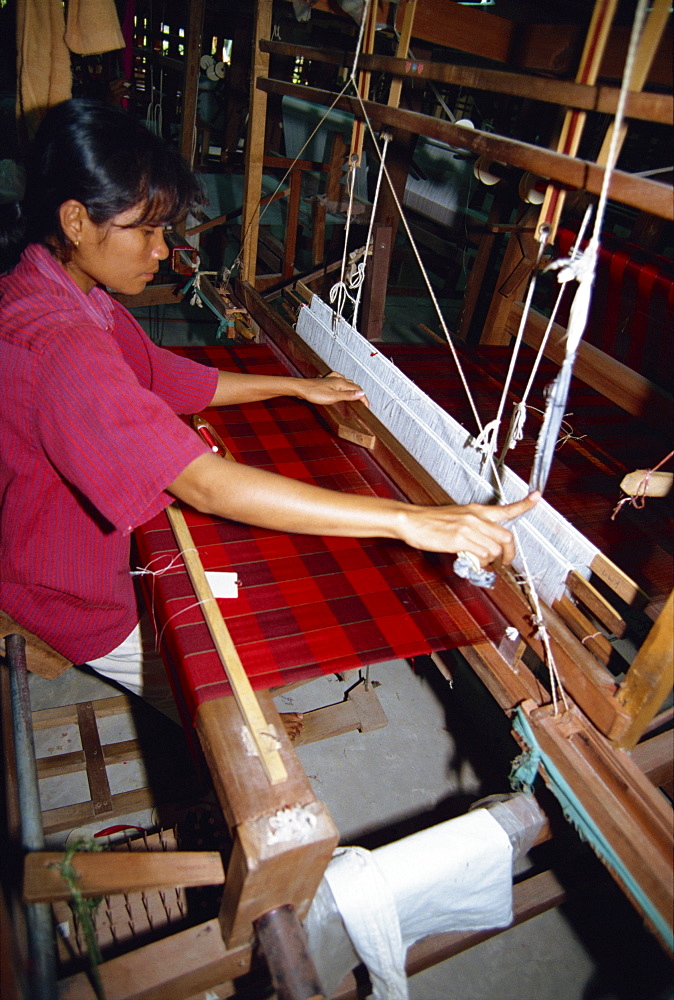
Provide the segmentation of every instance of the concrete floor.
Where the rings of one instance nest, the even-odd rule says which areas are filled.
[[[384,729],[365,734],[351,733],[297,749],[317,796],[326,803],[345,843],[371,848],[463,812],[478,796],[507,789],[507,759],[511,751],[507,729],[485,701],[476,715],[464,709],[484,699],[470,671],[457,663],[453,690],[429,661],[421,660],[416,671],[404,660],[375,665],[369,673],[389,722]],[[671,965],[619,891],[609,881],[600,865],[570,836],[566,864],[586,872],[592,889],[560,908],[550,910],[410,979],[410,1000],[667,1000],[671,995]],[[54,682],[31,677],[32,710],[110,696],[118,692],[107,681],[73,668]],[[324,677],[275,700],[280,711],[303,711],[340,701],[359,675]],[[99,727],[102,743],[132,738],[157,717],[156,711],[140,703],[132,718],[105,720]],[[44,808],[89,798],[83,778],[69,775],[40,782]],[[153,769],[151,759],[144,762],[127,762],[108,769],[113,792],[142,786]],[[62,727],[37,733],[38,757],[76,748],[76,736]],[[116,818],[115,822],[152,829],[158,814],[150,809]],[[164,719],[163,754],[173,745],[177,754],[184,752],[177,728]],[[65,843],[68,831],[51,836],[47,846],[54,849]],[[110,820],[82,828],[77,832],[91,834],[109,824]],[[477,744],[483,745],[487,757],[474,756]],[[541,864],[534,851],[530,864]]]

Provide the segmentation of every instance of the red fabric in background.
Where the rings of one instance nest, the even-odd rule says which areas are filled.
[[[236,572],[240,582],[238,598],[219,600],[225,621],[253,687],[264,688],[393,659],[471,644],[503,632],[504,622],[483,591],[459,579],[451,570],[452,557],[427,556],[394,541],[307,536],[259,529],[185,510],[186,518],[205,569]],[[362,448],[336,438],[322,423],[313,408],[298,399],[280,399],[204,412],[237,460],[335,490],[384,496],[398,495]],[[160,574],[143,578],[148,604],[153,610],[162,645],[176,668],[191,717],[201,702],[231,693],[180,557],[166,516],[163,512],[135,532],[141,564]],[[286,373],[266,345],[247,345],[228,348],[184,348],[178,352],[226,370],[273,374]]]

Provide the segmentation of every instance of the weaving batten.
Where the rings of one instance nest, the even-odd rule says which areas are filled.
[[[482,473],[482,457],[471,445],[471,435],[450,415],[427,396],[391,362],[373,348],[352,325],[342,318],[333,331],[333,311],[315,294],[310,306],[301,307],[296,331],[329,367],[358,382],[366,392],[373,412],[407,450],[459,504],[474,502],[490,503],[496,498],[498,490]],[[590,562],[600,551],[542,499],[534,509],[518,521],[518,530],[526,547],[529,569],[544,600],[550,604],[563,594],[566,577],[572,568],[588,578]],[[507,467],[502,474],[504,496],[519,498],[527,493],[526,484]],[[515,567],[521,568],[521,561],[516,556]]]

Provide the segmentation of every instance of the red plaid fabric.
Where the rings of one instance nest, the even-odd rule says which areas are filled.
[[[288,534],[246,526],[186,510],[186,519],[206,570],[235,571],[240,582],[238,599],[218,601],[228,628],[253,687],[264,688],[396,658],[413,656],[473,643],[502,632],[505,623],[484,592],[460,580],[451,570],[451,557],[424,555],[396,542]],[[237,460],[335,490],[395,497],[396,491],[361,448],[338,439],[324,426],[312,408],[298,399],[284,398],[204,413]],[[160,575],[144,578],[148,604],[152,609],[163,648],[173,663],[192,718],[200,702],[231,693],[182,562],[164,512],[135,532],[141,564]],[[180,353],[222,369],[267,374],[284,374],[281,364],[264,344],[238,347],[185,349]]]
[[[650,500],[639,510],[624,504],[614,520],[610,518],[621,496],[620,483],[626,472],[654,467],[670,451],[669,428],[660,432],[636,419],[579,380],[573,379],[567,408],[568,420],[574,436],[558,448],[545,493],[546,500],[653,597],[668,595],[674,583],[674,524],[671,500]],[[472,433],[478,431],[449,350],[440,346],[425,346],[381,344],[377,347],[433,399]],[[460,348],[460,359],[483,425],[494,418],[511,355],[509,347]],[[529,478],[545,405],[544,389],[558,373],[558,366],[543,358],[528,404],[540,412],[529,411],[523,441],[507,453],[506,464],[526,482]],[[533,366],[534,351],[523,347],[512,379],[511,403],[521,398]],[[511,411],[506,407],[501,441],[505,438]]]

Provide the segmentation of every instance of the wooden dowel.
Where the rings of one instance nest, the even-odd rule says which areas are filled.
[[[211,636],[236,701],[270,783],[275,784],[286,781],[287,773],[278,748],[280,742],[266,721],[208,582],[201,560],[182,512],[177,506],[171,505],[166,512]]]

